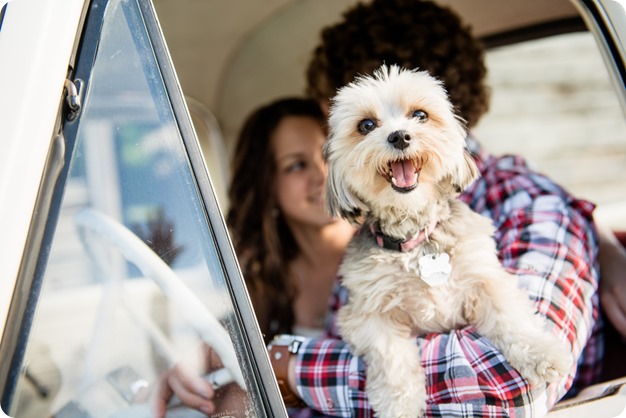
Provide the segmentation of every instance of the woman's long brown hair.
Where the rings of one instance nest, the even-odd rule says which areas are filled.
[[[227,220],[233,242],[261,329],[267,343],[275,334],[291,332],[294,322],[293,301],[296,293],[288,281],[288,263],[297,256],[299,249],[277,205],[275,189],[276,163],[271,139],[274,132],[283,119],[290,116],[306,116],[319,121],[321,126],[325,126],[325,116],[316,101],[306,99],[287,98],[273,102],[254,111],[245,122],[239,136],[232,164],[232,175],[228,193],[230,204]]]

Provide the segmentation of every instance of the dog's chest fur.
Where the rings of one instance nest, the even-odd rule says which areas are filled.
[[[364,230],[357,234],[348,246],[345,258],[340,269],[343,285],[349,290],[349,303],[359,307],[361,311],[378,315],[387,314],[394,316],[395,320],[409,327],[419,333],[428,332],[439,332],[464,326],[467,322],[462,307],[463,290],[472,285],[472,277],[463,274],[467,263],[481,263],[481,258],[475,251],[479,248],[496,250],[490,238],[493,229],[490,222],[473,212],[462,203],[455,199],[450,202],[452,215],[440,221],[428,240],[423,242],[410,251],[402,252],[380,248],[371,234]],[[421,279],[419,265],[419,258],[432,252],[435,247],[438,252],[445,252],[450,256],[451,272],[446,283],[438,286],[431,286]]]

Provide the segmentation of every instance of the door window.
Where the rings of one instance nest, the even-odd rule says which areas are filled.
[[[192,154],[200,151],[193,141],[184,140],[176,114],[142,13],[147,9],[135,0],[114,0],[92,4],[107,7],[80,118],[57,223],[52,240],[42,245],[50,250],[40,295],[31,295],[28,309],[35,310],[9,414],[16,417],[151,417],[150,392],[163,372],[181,361],[193,373],[205,373],[206,347],[211,347],[224,364],[223,383],[240,386],[233,401],[236,410],[223,411],[226,416],[269,416],[265,390],[260,382],[257,362],[265,355],[259,330],[245,325],[241,317],[253,318],[237,268],[228,274],[225,263],[234,261],[222,223],[212,221],[208,211],[217,211],[215,201],[208,207],[202,187],[212,190],[205,172],[191,161]],[[174,406],[172,416],[198,416]],[[255,345],[264,351],[256,359],[250,350]],[[212,218],[222,220],[218,213]]]

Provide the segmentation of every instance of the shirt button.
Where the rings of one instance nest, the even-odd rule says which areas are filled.
[[[327,402],[327,406],[330,408],[333,408],[334,406],[334,405],[331,399],[327,399],[326,402]]]

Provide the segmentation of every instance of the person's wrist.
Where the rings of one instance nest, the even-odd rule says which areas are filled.
[[[268,346],[268,351],[271,364],[284,402],[287,407],[302,407],[306,406],[295,390],[296,386],[295,379],[295,362],[298,351],[305,339],[297,336],[284,335],[277,335]]]

